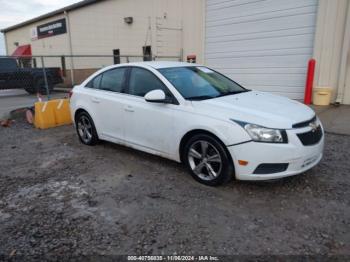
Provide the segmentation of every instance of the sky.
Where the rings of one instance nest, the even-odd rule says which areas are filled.
[[[79,0],[0,0],[0,29],[2,29],[19,23],[38,16],[49,12],[63,7],[81,1]],[[6,55],[4,37],[2,33],[0,33],[0,55]]]

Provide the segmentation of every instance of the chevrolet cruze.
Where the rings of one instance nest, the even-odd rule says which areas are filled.
[[[106,140],[184,163],[195,180],[208,185],[218,185],[227,181],[233,177],[240,180],[270,180],[299,174],[315,166],[322,158],[324,142],[324,134],[322,125],[312,109],[298,102],[283,97],[247,89],[216,71],[201,65],[176,62],[143,62],[109,66],[98,71],[73,89],[70,105],[77,133],[81,142],[87,145],[94,145],[100,140]]]

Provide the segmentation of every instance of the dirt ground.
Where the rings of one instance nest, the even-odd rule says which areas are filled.
[[[36,129],[18,119],[10,128],[0,128],[0,260],[13,256],[25,256],[38,257],[45,254],[53,258],[76,256],[131,254],[185,254],[228,255],[232,254],[257,255],[267,254],[282,255],[350,255],[350,136],[326,134],[325,158],[318,166],[302,175],[269,183],[251,183],[234,181],[224,186],[213,188],[196,183],[181,165],[164,159],[105,142],[93,147],[84,146],[79,142],[72,125],[43,131]]]

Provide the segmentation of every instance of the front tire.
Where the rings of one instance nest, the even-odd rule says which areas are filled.
[[[203,184],[211,186],[216,186],[227,182],[231,179],[234,172],[232,161],[224,145],[216,138],[210,135],[204,134],[198,134],[189,139],[184,148],[183,155],[183,159],[193,178]]]
[[[77,114],[75,121],[76,125],[76,129],[79,139],[83,144],[91,146],[96,145],[99,141],[96,129],[94,123],[92,119],[88,113],[84,111],[81,112]]]

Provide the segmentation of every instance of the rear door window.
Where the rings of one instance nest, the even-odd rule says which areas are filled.
[[[97,76],[90,81],[86,86],[86,87],[95,89],[99,89],[102,76],[102,74],[101,74]]]
[[[109,70],[103,73],[100,85],[100,89],[109,91],[118,92],[123,92],[124,90],[125,77],[127,68],[117,68],[115,69]]]

